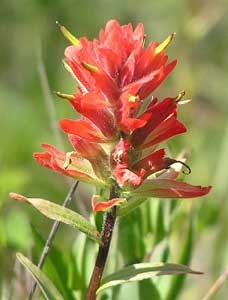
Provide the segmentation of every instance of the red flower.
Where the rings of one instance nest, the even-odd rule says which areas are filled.
[[[181,161],[166,157],[164,149],[158,149],[159,144],[176,135],[186,131],[185,126],[177,120],[177,106],[184,93],[175,98],[166,98],[160,102],[156,99],[152,99],[142,113],[142,101],[155,90],[173,69],[176,64],[176,60],[168,64],[168,57],[165,53],[166,48],[172,40],[172,34],[162,43],[152,42],[144,49],[145,36],[142,24],[138,24],[134,31],[131,24],[122,26],[115,20],[110,20],[105,28],[100,31],[99,38],[90,41],[85,38],[76,39],[64,29],[64,33],[73,45],[68,47],[65,52],[65,65],[68,71],[72,74],[78,85],[78,92],[72,95],[57,93],[60,97],[67,99],[75,110],[83,117],[78,120],[65,119],[60,121],[61,128],[66,132],[75,151],[65,154],[48,145],[43,145],[47,152],[34,154],[35,159],[42,165],[46,167],[83,181],[100,185],[108,186],[115,180],[125,196],[131,190],[131,196],[137,197],[157,197],[184,198],[201,196],[209,192],[210,187],[193,186],[175,180],[182,168],[175,170],[174,166]],[[93,201],[93,210],[104,210],[123,202],[123,198],[113,199],[106,203]]]
[[[81,38],[78,44],[68,47],[65,52],[66,59],[75,75],[81,83],[82,89],[89,92],[98,89],[102,91],[106,98],[111,102],[115,102],[118,97],[122,92],[137,86],[140,99],[147,97],[166,77],[176,65],[176,60],[167,65],[168,56],[164,54],[164,48],[172,41],[173,34],[162,44],[151,42],[145,50],[144,47],[144,29],[142,23],[138,24],[134,31],[131,24],[120,26],[116,20],[110,20],[103,31],[103,28],[100,32],[98,40],[89,41],[85,38]]]

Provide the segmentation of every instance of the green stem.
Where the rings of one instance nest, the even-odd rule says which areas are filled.
[[[113,231],[116,219],[116,207],[113,207],[110,211],[106,212],[104,216],[103,223],[102,235],[101,237],[103,242],[99,249],[95,264],[92,275],[90,281],[89,286],[87,291],[86,300],[95,300],[96,298],[96,292],[100,285],[100,283],[106,262],[110,246]],[[113,185],[110,191],[110,195],[109,199],[118,198],[119,194],[115,185]]]

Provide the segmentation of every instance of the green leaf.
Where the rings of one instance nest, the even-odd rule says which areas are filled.
[[[153,280],[148,279],[146,280],[142,280],[144,281],[139,282],[139,299],[146,299],[150,294],[150,298],[156,300],[161,300],[161,297],[158,290],[157,289],[155,285],[152,281]]]
[[[166,231],[164,222],[165,222],[164,210],[164,206],[165,204],[162,200],[158,199],[154,199],[154,203],[156,204],[155,220],[156,222],[154,236],[155,234],[154,241],[154,245],[158,243],[166,237],[167,233]]]
[[[97,291],[97,294],[107,288],[126,283],[136,281],[138,281],[150,278],[154,276],[169,275],[185,274],[189,273],[194,274],[203,274],[200,272],[194,271],[187,266],[178,264],[166,263],[150,264],[152,263],[141,263],[139,264],[135,264],[127,267],[110,275],[106,277],[102,280],[101,285]]]
[[[49,218],[66,224],[78,229],[79,230],[84,233],[90,238],[95,241],[101,244],[101,240],[100,235],[96,228],[85,219],[84,217],[77,213],[69,209],[62,206],[56,204],[47,200],[36,198],[27,198],[21,195],[14,193],[10,193],[11,198],[15,199],[16,200],[28,203],[35,207],[38,210],[44,215]]]
[[[87,238],[87,236],[81,234],[77,238],[74,244],[72,249],[74,258],[74,263],[77,267],[77,278],[73,279],[75,280],[75,289],[79,290],[80,294],[79,300],[80,299],[85,299],[86,297],[87,286],[92,273],[97,253],[97,250],[93,243]]]
[[[21,253],[17,253],[16,255],[21,264],[29,271],[39,286],[43,294],[47,300],[64,300],[64,298],[62,296],[50,280],[51,279],[47,278],[45,274],[36,266],[28,259],[23,255]]]
[[[188,232],[186,233],[187,237],[184,244],[183,249],[180,256],[179,262],[183,264],[188,264],[190,261],[193,248],[193,236],[194,232],[193,227],[193,221],[191,217],[189,225]],[[164,299],[169,300],[176,299],[183,286],[185,277],[184,275],[180,276],[176,276],[172,277],[171,283],[169,288],[167,297]]]
[[[75,289],[80,291],[80,294],[84,292],[85,287],[85,283],[82,277],[83,270],[84,266],[83,264],[84,260],[84,256],[87,239],[87,236],[82,234],[80,232],[72,246],[72,263],[75,267],[76,268],[76,272],[74,272],[71,282],[72,282],[71,288]]]
[[[73,268],[75,266],[70,259],[69,255],[63,251],[62,252],[53,245],[52,245],[49,252],[48,256],[46,258],[45,263],[42,269],[46,274],[48,274],[52,281],[56,287],[61,293],[65,299],[69,300],[73,300],[72,292],[70,288],[68,283],[70,275],[69,272],[69,267]],[[33,237],[36,247],[34,248],[34,252],[32,256],[33,258],[35,257],[37,261],[45,245],[45,241],[43,238],[33,225],[32,230]]]
[[[7,214],[7,218],[4,218],[3,225],[4,223],[4,231],[6,235],[8,247],[9,246],[13,248],[18,250],[16,251],[26,251],[31,247],[32,243],[29,219],[25,212],[17,208],[12,210]]]
[[[142,261],[146,252],[144,237],[143,226],[143,216],[140,208],[138,208],[130,214],[120,219],[119,224],[118,246],[124,261],[124,264],[127,265]]]

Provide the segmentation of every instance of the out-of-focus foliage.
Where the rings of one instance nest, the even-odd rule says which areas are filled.
[[[228,8],[226,0],[210,1],[203,0],[125,1],[98,0],[94,1],[82,0],[60,0],[54,1],[32,0],[11,1],[2,0],[0,12],[0,31],[1,45],[0,68],[0,125],[1,135],[0,166],[0,292],[3,299],[15,299],[15,294],[22,299],[27,293],[30,278],[15,260],[15,251],[22,251],[29,256],[37,243],[32,233],[30,223],[44,239],[52,223],[28,207],[8,199],[8,192],[15,191],[30,196],[56,200],[57,203],[61,203],[68,188],[68,183],[60,176],[38,166],[32,159],[32,153],[40,149],[40,143],[45,141],[57,146],[58,142],[52,130],[53,125],[50,119],[51,109],[45,100],[37,65],[43,63],[46,69],[51,91],[74,92],[75,84],[61,65],[64,49],[67,44],[55,24],[56,19],[66,26],[77,36],[94,37],[109,18],[116,18],[122,23],[144,23],[148,40],[162,40],[170,33],[175,31],[177,35],[168,51],[171,57],[178,58],[179,64],[167,81],[156,91],[155,96],[175,96],[181,90],[186,90],[187,98],[194,99],[191,103],[180,108],[181,120],[185,122],[189,130],[187,134],[178,137],[168,143],[171,154],[176,156],[184,147],[191,151],[189,162],[193,172],[188,178],[188,182],[205,185],[213,184],[214,188],[209,196],[201,199],[168,202],[164,200],[160,203],[152,199],[124,219],[120,219],[118,237],[114,238],[113,247],[107,272],[111,273],[124,264],[136,263],[144,259],[190,264],[194,268],[204,271],[205,275],[198,277],[189,276],[186,281],[168,278],[142,282],[138,285],[132,283],[123,288],[113,290],[113,299],[125,299],[126,295],[133,300],[146,299],[145,293],[158,296],[161,290],[172,299],[173,295],[169,289],[170,285],[178,287],[184,286],[178,299],[200,299],[207,291],[216,278],[225,268],[228,263],[228,218],[227,186],[228,168],[228,92],[227,83],[228,63],[227,48]],[[62,226],[55,240],[55,245],[64,256],[64,268],[73,266],[75,260],[78,269],[71,268],[67,285],[75,289],[77,295],[79,285],[84,285],[84,278],[88,279],[96,250],[90,241],[81,242],[81,236],[75,241],[75,231]],[[88,186],[81,185],[77,194],[77,201],[71,207],[87,216],[90,210],[89,201],[92,191],[88,191]],[[68,105],[52,94],[57,119],[75,117]],[[224,286],[214,299],[219,300],[227,299],[228,289]],[[121,255],[116,260],[112,259],[115,247],[119,247]],[[64,294],[69,290],[63,288],[59,282],[59,288]],[[66,150],[70,150],[70,145],[63,141]],[[38,55],[42,47],[43,62]],[[75,243],[73,253],[71,249],[73,242]],[[58,280],[50,276],[53,282]],[[190,253],[191,246],[194,251]],[[154,245],[154,251],[150,253]]]

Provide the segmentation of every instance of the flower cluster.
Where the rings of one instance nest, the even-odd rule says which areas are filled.
[[[65,154],[47,144],[42,144],[47,152],[39,153],[34,153],[34,157],[41,165],[72,177],[78,180],[102,186],[109,186],[115,181],[122,191],[130,191],[134,197],[161,197],[178,198],[197,197],[209,193],[210,187],[193,186],[176,180],[181,168],[176,169],[179,162],[166,156],[165,149],[158,149],[159,144],[176,135],[186,131],[185,126],[177,120],[177,107],[182,94],[173,98],[169,97],[161,101],[152,97],[147,107],[143,102],[165,79],[174,68],[176,64],[176,60],[169,63],[165,50],[173,38],[173,33],[163,43],[151,42],[144,48],[145,37],[143,25],[139,23],[134,31],[131,24],[120,26],[117,21],[112,20],[107,23],[105,29],[100,31],[99,38],[90,41],[85,38],[76,39],[63,26],[59,26],[72,45],[66,48],[64,65],[76,80],[78,89],[76,94],[70,95],[58,93],[60,97],[67,99],[72,106],[82,117],[78,120],[65,119],[60,121],[60,128],[67,133],[74,150]],[[113,199],[102,204],[93,201],[93,210],[104,210],[122,201],[124,199]]]

